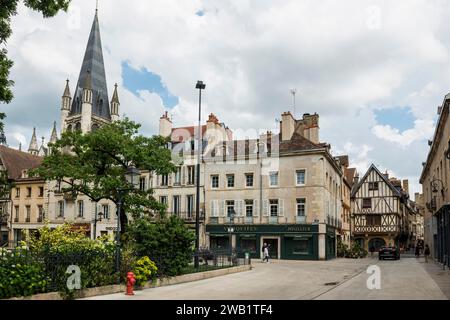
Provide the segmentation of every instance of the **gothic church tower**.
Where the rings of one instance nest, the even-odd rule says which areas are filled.
[[[117,86],[115,86],[113,97],[110,105],[109,102],[102,48],[98,18],[98,11],[96,10],[78,80],[73,97],[71,97],[68,80],[62,97],[61,110],[61,131],[72,130],[80,130],[84,133],[94,130],[105,124],[119,119],[119,103],[117,91]]]

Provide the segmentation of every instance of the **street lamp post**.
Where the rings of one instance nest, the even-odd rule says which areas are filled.
[[[227,227],[227,230],[229,234],[229,239],[230,255],[230,259],[232,259],[233,252],[232,237],[232,233],[234,232],[234,228],[233,223],[234,225],[234,219],[235,215],[234,212],[230,214],[230,226]]]
[[[93,238],[95,241],[97,234],[97,222],[101,222],[103,217],[103,213],[102,212],[98,213],[98,203],[99,202],[95,201],[95,216],[93,220],[94,225],[93,232]]]
[[[135,167],[131,165],[132,166],[128,166],[125,175],[126,180],[130,187],[126,188],[122,188],[118,189],[117,210],[117,220],[116,243],[116,269],[118,276],[118,284],[120,284],[120,243],[121,221],[121,215],[123,200],[123,196],[128,192],[136,188],[139,184],[139,179],[140,174],[139,170]]]
[[[200,225],[199,227],[200,204],[200,165],[202,149],[201,130],[201,96],[202,90],[206,89],[206,85],[202,81],[198,81],[195,88],[199,90],[199,103],[198,126],[198,130],[197,139],[198,143],[196,177],[196,206],[195,229],[196,236],[195,245],[195,250],[198,254],[199,249]],[[194,264],[195,268],[199,268],[199,258],[197,253],[195,255]]]

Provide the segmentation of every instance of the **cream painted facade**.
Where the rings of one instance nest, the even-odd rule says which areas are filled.
[[[429,141],[430,149],[426,160],[423,164],[423,170],[420,179],[422,186],[422,201],[424,208],[424,233],[425,243],[430,246],[432,257],[442,263],[450,264],[450,190],[449,186],[450,178],[450,162],[449,158],[450,144],[450,131],[449,114],[450,94],[445,96],[442,106],[439,106],[437,112],[439,116],[433,139]]]
[[[24,240],[31,231],[39,229],[44,225],[47,200],[46,193],[45,183],[42,179],[28,177],[27,170],[23,170],[21,178],[17,179],[14,183],[14,187],[11,191],[11,223],[9,239],[10,243],[16,243],[19,241]]]

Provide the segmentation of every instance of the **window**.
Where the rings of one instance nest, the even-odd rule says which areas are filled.
[[[31,208],[30,206],[26,206],[26,222],[30,222],[31,218]]]
[[[294,240],[294,246],[292,252],[292,254],[297,255],[308,255],[309,253],[309,241],[307,240],[300,239],[298,240]]]
[[[139,190],[142,191],[146,191],[146,179],[145,177],[141,177],[139,181]]]
[[[173,197],[173,206],[172,210],[173,214],[178,215],[180,214],[180,196],[178,195],[174,196]]]
[[[367,215],[366,218],[366,225],[369,226],[381,226],[381,215]]]
[[[253,200],[245,200],[245,209],[246,217],[252,217],[253,215]]]
[[[44,193],[44,188],[43,187],[39,187],[39,197],[43,197]]]
[[[278,184],[278,172],[271,172],[270,175],[270,186],[277,186]]]
[[[218,188],[219,186],[219,175],[211,175],[211,188]]]
[[[187,195],[187,217],[191,217],[193,216],[194,208],[194,195]]]
[[[20,188],[15,188],[16,192],[16,198],[19,198],[20,196]]]
[[[269,199],[270,205],[270,216],[273,217],[277,217],[278,215],[278,199],[271,199],[270,201]]]
[[[370,198],[363,198],[363,209],[371,209],[372,207],[372,199]]]
[[[64,218],[64,201],[58,201],[58,217],[62,218],[63,216]]]
[[[298,198],[300,199],[297,199],[297,216],[300,217],[305,217],[306,215],[306,199],[302,198]]]
[[[162,178],[161,181],[161,186],[167,186],[168,184],[168,175],[162,175],[161,178]]]
[[[235,201],[233,200],[227,200],[226,203],[227,216],[230,217],[233,215],[235,215],[234,204],[235,206]]]
[[[305,185],[305,181],[306,171],[304,170],[297,170],[296,173],[296,185],[299,186]]]
[[[369,182],[369,190],[371,191],[378,190],[378,182]]]
[[[174,180],[174,184],[176,185],[180,185],[181,183],[181,167],[177,167],[175,174]]]
[[[19,206],[16,206],[14,207],[15,211],[15,222],[18,222],[19,220]]]
[[[234,186],[234,174],[228,174],[226,175],[227,179],[227,187],[229,188],[233,188]]]
[[[105,219],[110,219],[109,209],[109,205],[102,205],[102,211],[104,220]]]
[[[362,207],[364,209],[371,209],[372,205],[371,200],[371,198],[363,198],[363,202]]]
[[[84,201],[78,201],[77,205],[78,209],[78,217],[83,218],[84,216]]]
[[[37,221],[40,222],[42,222],[44,218],[44,212],[43,207],[44,206],[40,205],[38,207],[38,217]]]
[[[246,175],[245,173],[246,181],[246,187],[253,187],[254,176],[253,173],[247,173]]]
[[[188,184],[191,185],[195,184],[195,166],[189,166],[187,167],[188,171]]]
[[[167,196],[160,196],[159,199],[160,199],[160,203],[166,205],[167,205]]]
[[[31,187],[27,187],[27,197],[31,197],[32,193],[32,188]]]

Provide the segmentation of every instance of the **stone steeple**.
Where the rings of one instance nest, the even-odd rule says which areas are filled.
[[[37,155],[39,151],[39,149],[36,137],[36,130],[34,127],[33,132],[33,133],[28,150],[28,152],[34,155]]]
[[[117,82],[115,85],[114,91],[111,102],[111,113],[112,121],[116,121],[119,120],[119,108],[120,104],[117,91]]]
[[[92,93],[92,109],[91,114],[103,118],[109,122],[111,119],[110,109],[108,107],[108,94],[102,49],[97,9],[96,11],[85,53],[74,95],[71,108],[69,115],[74,115],[82,113],[83,93],[87,82],[90,82]],[[90,77],[90,79],[86,79],[86,77]]]
[[[55,120],[51,135],[50,142],[50,143],[54,143],[56,142],[58,138],[56,126],[56,122]]]

